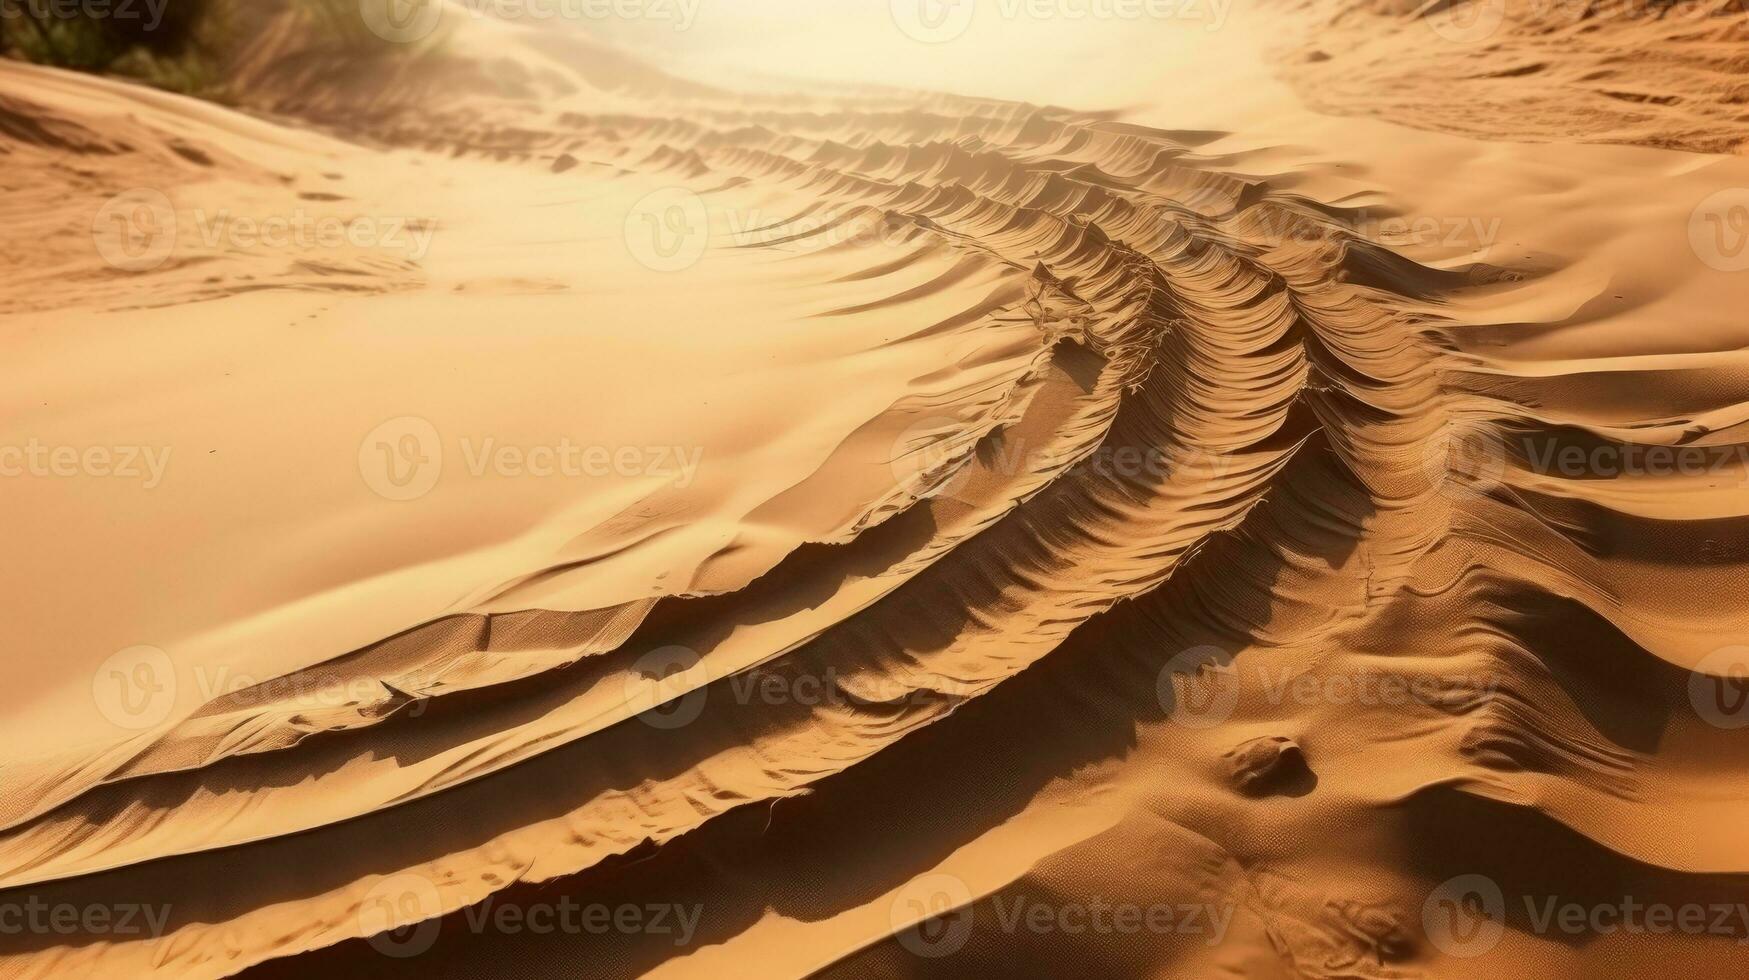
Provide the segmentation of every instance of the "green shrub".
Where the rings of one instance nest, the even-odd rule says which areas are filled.
[[[427,53],[436,45],[391,44],[371,31],[361,14],[361,0],[0,0],[0,54],[70,69],[124,75],[161,88],[213,97],[221,93],[227,66],[236,55],[243,35],[263,28],[278,15],[290,12],[303,21],[311,48],[336,50],[354,58],[370,56],[391,57]],[[398,0],[362,0],[387,4]]]
[[[229,0],[22,0],[0,0],[0,50],[29,61],[77,70],[126,74],[163,87],[189,91],[216,75],[214,67],[228,40]]]
[[[102,70],[126,50],[126,46],[102,20],[79,15],[65,17],[51,4],[37,0],[0,0],[0,32],[5,35],[6,47],[30,60],[83,70]]]

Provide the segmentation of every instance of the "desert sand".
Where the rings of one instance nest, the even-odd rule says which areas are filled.
[[[0,512],[7,653],[0,661],[0,977],[1474,977],[1737,976],[1749,953],[1749,205],[1746,14],[1729,4],[1646,10],[1264,2],[1155,5],[818,5],[756,0],[730,8],[652,3],[633,16],[513,17],[447,2],[388,56],[328,44],[306,8],[263,4],[228,57],[224,99],[176,95],[119,78],[0,59],[1,258]]]

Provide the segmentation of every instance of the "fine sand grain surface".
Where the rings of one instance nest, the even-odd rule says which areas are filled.
[[[1749,976],[1749,156],[1749,16],[1738,6],[1397,5],[1311,0],[1122,4],[675,2],[608,16],[517,17],[451,2],[384,28],[390,56],[322,41],[309,5],[261,4],[228,59],[224,100],[191,99],[117,79],[0,59],[0,540],[5,653],[0,664],[0,978],[725,977],[1596,978]]]

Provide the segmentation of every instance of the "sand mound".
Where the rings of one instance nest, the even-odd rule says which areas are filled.
[[[468,19],[428,56],[336,63],[282,23],[239,63],[239,112],[40,68],[0,64],[0,141],[37,241],[4,257],[36,269],[0,294],[14,370],[3,446],[134,446],[166,464],[151,481],[23,479],[0,486],[18,561],[0,582],[19,659],[6,665],[8,761],[0,773],[0,908],[130,911],[130,922],[0,935],[0,976],[1029,976],[1085,970],[1112,976],[1631,976],[1655,963],[1726,975],[1749,929],[1560,931],[1543,909],[1749,904],[1740,653],[1749,553],[1749,364],[1723,301],[1742,287],[1669,243],[1716,171],[1652,149],[1508,150],[1439,137],[1408,150],[1401,129],[1303,119],[1263,138],[1028,102],[838,83],[795,90],[708,84],[581,36]],[[1525,208],[1508,241],[1409,241],[1383,231],[1373,179],[1453,213],[1426,158],[1505,177],[1481,190]],[[1673,308],[1692,314],[1680,337],[1650,335]]]
[[[1569,140],[1641,144],[1707,152],[1744,152],[1749,140],[1749,8],[1737,0],[1434,0],[1427,3],[1290,4],[1303,23],[1294,30],[1302,40],[1280,52],[1281,70],[1309,105],[1326,112],[1374,115],[1403,124],[1494,139]]]

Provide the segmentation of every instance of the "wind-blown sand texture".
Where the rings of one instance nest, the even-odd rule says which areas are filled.
[[[1281,53],[1281,67],[1308,105],[1320,111],[1375,115],[1413,126],[1494,139],[1603,141],[1725,153],[1742,152],[1749,143],[1749,7],[1741,0],[1433,0],[1422,3],[1393,0],[1334,4],[1290,1],[1282,5],[1306,20]]]
[[[1736,976],[1749,938],[1749,714],[1739,701],[1749,645],[1749,272],[1732,271],[1749,215],[1749,165],[1745,129],[1722,97],[1693,115],[1592,113],[1593,93],[1526,70],[1490,76],[1530,113],[1438,80],[1447,59],[1404,41],[1387,77],[1364,47],[1345,61],[1263,60],[1263,8],[1203,34],[1160,23],[981,25],[910,69],[869,48],[814,83],[734,73],[727,48],[665,60],[620,40],[464,16],[430,54],[375,63],[310,46],[295,16],[266,21],[237,59],[234,108],[43,67],[0,61],[0,179],[6,193],[3,446],[141,447],[138,479],[38,473],[0,479],[7,614],[0,808],[0,908],[136,908],[153,933],[51,929],[0,934],[0,977],[185,977],[1635,977],[1654,969]],[[1718,929],[1562,931],[1542,910],[1624,903],[1721,910]],[[637,928],[537,929],[532,909],[639,909]],[[1607,88],[1680,90],[1686,75],[1643,50]],[[245,235],[291,215],[373,229],[355,239]],[[1073,929],[1097,909],[1169,910],[1173,925]],[[1499,894],[1501,923],[1473,916],[1477,880]],[[1076,71],[1099,57],[1135,66],[1120,79]]]

